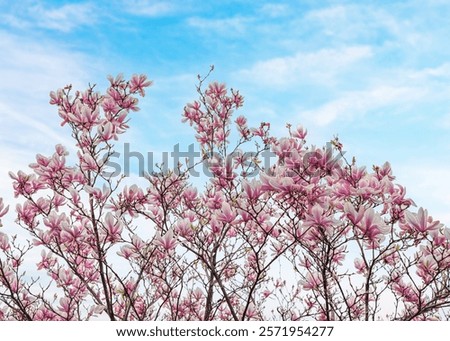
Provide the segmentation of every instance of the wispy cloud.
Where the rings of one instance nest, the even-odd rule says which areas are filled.
[[[164,1],[142,0],[132,0],[130,1],[123,1],[123,8],[129,13],[140,16],[154,17],[158,17],[167,15],[175,12],[180,8],[172,1]]]
[[[258,86],[271,87],[287,87],[299,82],[304,81],[319,83],[323,85],[333,83],[335,76],[340,73],[344,72],[347,68],[360,61],[372,57],[372,49],[368,46],[351,46],[337,49],[323,49],[313,52],[299,52],[295,55],[275,58],[257,62],[249,68],[241,70],[237,72],[237,77],[248,80]]]
[[[314,9],[306,13],[305,17],[302,19],[304,24],[310,25],[318,30],[322,36],[326,36],[334,39],[336,43],[343,43],[356,40],[367,41],[377,45],[382,44],[387,41],[391,41],[401,42],[402,44],[414,42],[420,34],[411,27],[412,23],[406,19],[400,18],[389,11],[399,10],[394,3],[387,6],[373,6],[369,4],[359,4],[355,2],[351,3],[328,6]]]
[[[329,100],[320,106],[306,110],[300,115],[304,118],[308,118],[319,126],[327,125],[333,123],[338,119],[351,120],[357,117],[361,118],[369,112],[389,107],[391,112],[401,108],[410,112],[409,116],[417,115],[436,121],[438,126],[442,124],[440,128],[445,127],[448,119],[450,127],[450,121],[445,114],[448,110],[443,103],[449,102],[450,84],[450,63],[444,63],[433,67],[419,68],[415,69],[403,68],[396,70],[386,70],[379,68],[366,73],[364,82],[353,87],[346,84],[345,75],[341,81],[349,90],[345,91],[336,89]],[[420,106],[431,106],[427,113],[414,110]],[[362,89],[353,90],[358,87]]]
[[[50,29],[53,29],[66,32],[71,30],[79,26],[89,26],[94,24],[96,20],[96,11],[94,5],[90,3],[77,3],[73,4],[66,4],[60,7],[51,9],[44,8],[42,5],[38,5],[29,9],[35,13],[35,17],[39,26]]]
[[[371,111],[380,109],[389,106],[395,106],[409,104],[415,101],[419,101],[426,96],[426,91],[413,87],[396,87],[387,85],[377,87],[362,91],[354,91],[343,94],[338,98],[323,105],[318,108],[302,112],[300,116],[305,120],[310,120],[315,124],[320,126],[329,125],[338,119],[351,120],[357,117],[360,118]]]
[[[217,33],[227,35],[227,36],[239,34],[244,34],[248,28],[248,24],[253,20],[248,17],[236,16],[233,17],[223,18],[210,18],[194,17],[188,18],[187,23],[190,26],[194,28],[199,29],[207,33]]]
[[[39,146],[35,142],[34,136],[42,136],[53,145],[59,143],[68,145],[73,141],[61,133],[59,127],[55,124],[50,125],[43,120],[40,116],[34,115],[27,113],[24,107],[25,112],[19,112],[12,108],[7,106],[0,101],[0,112],[2,116],[2,120],[5,120],[2,128],[11,128],[7,129],[12,133],[3,133],[0,141],[10,145],[16,145],[21,142],[25,145],[32,145]],[[56,113],[53,113],[54,121],[58,121]],[[16,134],[19,129],[22,134]]]
[[[35,27],[64,32],[69,32],[76,28],[83,26],[90,26],[95,24],[97,20],[97,11],[94,4],[90,3],[69,3],[58,7],[54,7],[38,2],[23,1],[13,5],[11,11],[0,15],[4,22],[13,27],[21,29],[31,29]]]
[[[70,83],[77,85],[86,85],[89,80],[88,73],[99,65],[82,53],[58,45],[58,43],[48,39],[37,41],[19,35],[7,33],[0,30],[0,48],[8,53],[0,53],[0,73],[4,79],[9,81],[0,83],[0,98],[8,99],[9,96],[25,95],[28,97],[45,95],[47,99],[48,92],[56,87],[60,87]]]
[[[336,22],[347,18],[349,11],[351,7],[343,5],[335,5],[337,6],[326,7],[312,10],[307,13],[306,18],[323,23],[333,24],[332,19],[336,24]]]
[[[448,84],[450,80],[450,62],[445,62],[434,67],[427,67],[420,69],[415,70],[411,72],[409,76],[412,80],[417,81],[421,81],[425,79],[428,80],[435,80],[444,82]]]
[[[264,3],[260,9],[260,13],[264,16],[266,16],[272,18],[277,18],[285,16],[289,14],[290,12],[290,7],[288,4],[278,3],[266,3],[265,5]]]

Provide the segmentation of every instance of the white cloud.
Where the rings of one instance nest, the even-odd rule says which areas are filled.
[[[287,4],[273,3],[268,3],[266,4],[265,4],[261,7],[260,12],[264,15],[269,17],[274,18],[282,17],[289,14],[290,12],[290,8]]]
[[[357,116],[361,116],[372,110],[379,109],[387,106],[394,105],[404,104],[419,100],[426,95],[426,91],[413,87],[398,87],[387,85],[383,85],[366,90],[360,91],[352,91],[344,94],[337,99],[331,101],[315,109],[305,111],[301,113],[302,118],[309,120],[320,126],[328,125],[339,119],[352,119]]]
[[[388,6],[374,6],[364,3],[353,2],[351,3],[320,8],[311,10],[305,15],[303,24],[318,27],[321,32],[326,36],[330,37],[334,42],[365,41],[369,40],[378,45],[386,43],[391,47],[395,46],[405,48],[418,48],[417,53],[421,50],[425,44],[429,44],[430,36],[423,30],[417,30],[418,19],[410,15],[407,7],[393,3]]]
[[[2,115],[2,120],[6,120],[2,126],[3,128],[10,127],[11,129],[9,133],[7,132],[3,133],[1,140],[11,143],[21,143],[27,145],[35,144],[35,137],[40,135],[45,136],[47,141],[55,141],[52,144],[62,143],[67,145],[71,144],[71,140],[53,128],[58,128],[56,124],[48,124],[47,120],[43,120],[41,116],[23,112],[19,112],[8,106],[0,100],[0,111]],[[55,112],[51,115],[50,113],[48,116],[56,121],[60,120],[56,114],[56,110],[51,110]],[[13,128],[20,128],[21,134],[17,134],[17,131]],[[30,134],[26,134],[27,130]]]
[[[227,36],[246,33],[248,24],[252,19],[245,17],[238,16],[234,17],[219,19],[209,19],[197,17],[192,17],[187,20],[187,24],[192,27],[208,32],[213,32],[221,34],[226,34]]]
[[[0,70],[2,77],[9,81],[0,83],[0,89],[3,95],[8,91],[8,95],[20,93],[29,96],[45,94],[46,100],[50,90],[72,83],[76,86],[82,85],[86,87],[88,79],[87,73],[98,66],[90,59],[83,54],[75,51],[71,51],[62,47],[51,41],[38,41],[27,39],[17,35],[8,34],[4,32],[0,31],[0,47],[4,53],[0,54]]]
[[[96,21],[96,12],[94,6],[89,3],[78,3],[76,4],[67,4],[58,8],[48,9],[40,5],[31,8],[30,11],[34,12],[38,25],[49,29],[53,29],[65,32],[71,31],[73,29],[78,26],[91,25]]]
[[[314,83],[327,84],[333,83],[334,79],[337,74],[345,71],[345,69],[358,62],[372,57],[372,49],[368,46],[349,46],[337,49],[323,49],[313,52],[299,52],[292,56],[281,57],[257,62],[250,68],[241,70],[237,72],[237,78],[246,80],[259,86],[270,87],[287,87],[299,82],[307,80]]]
[[[342,5],[336,5],[338,6],[327,7],[311,11],[307,14],[306,18],[327,23],[332,23],[338,20],[346,19],[350,8]]]
[[[26,1],[17,3],[11,8],[9,12],[0,16],[3,22],[17,28],[24,29],[31,29],[35,27],[66,32],[68,32],[80,26],[91,26],[97,21],[97,11],[94,5],[90,3],[71,3],[52,8],[39,2],[33,4]]]
[[[3,24],[5,24],[15,28],[24,29],[29,28],[30,25],[28,21],[24,20],[23,20],[16,15],[15,15],[8,13],[2,13],[1,15],[0,13],[0,18]]]
[[[166,15],[172,13],[178,9],[173,2],[167,1],[138,0],[137,0],[131,1],[124,1],[123,4],[127,12],[135,15],[153,17],[157,17]]]
[[[446,81],[450,80],[450,63],[444,63],[434,67],[429,67],[411,72],[409,76],[412,79],[417,81],[433,79],[442,79]]]

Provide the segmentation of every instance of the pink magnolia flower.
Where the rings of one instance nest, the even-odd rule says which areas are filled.
[[[355,319],[359,319],[363,313],[364,312],[363,305],[361,301],[361,298],[357,299],[355,296],[351,295],[350,294],[347,298],[347,303],[351,311],[354,318]],[[363,296],[358,296],[361,297],[365,297]]]
[[[229,238],[233,238],[237,236],[237,232],[235,228],[232,225],[228,230],[226,236],[227,237]]]
[[[325,211],[320,205],[317,204],[310,208],[304,221],[303,224],[306,227],[315,226],[319,226],[325,228],[332,226],[335,222],[334,218],[327,213]]]
[[[296,188],[294,179],[290,177],[274,177],[270,182],[273,188],[280,192],[288,193],[292,192]]]
[[[0,198],[0,218],[6,215],[9,209],[9,206],[6,207],[6,209],[3,202],[3,198]]]
[[[405,282],[401,279],[393,283],[393,289],[397,294],[405,299],[405,301],[412,303],[416,303],[419,301],[419,297],[417,293],[413,288],[411,284],[409,284],[403,283]]]
[[[362,206],[360,206],[357,212],[355,208],[350,202],[345,202],[344,207],[344,211],[351,222],[355,225],[356,225],[361,221],[364,216],[365,212],[365,208]]]
[[[450,238],[447,237],[445,233],[445,229],[447,228],[442,229],[444,230],[432,230],[430,233],[430,234],[433,239],[433,241],[434,245],[439,246],[445,246],[447,242],[448,242]]]
[[[94,171],[98,170],[98,166],[96,162],[92,156],[90,154],[86,153],[84,155],[80,155],[80,157],[81,169],[84,171]]]
[[[40,261],[37,265],[37,268],[38,270],[43,269],[47,269],[47,270],[54,266],[57,262],[57,261],[53,256],[51,252],[48,252],[48,253],[44,250],[42,250],[41,253],[41,258],[42,256],[41,263]]]
[[[145,95],[145,91],[144,88],[147,87],[151,86],[153,82],[149,80],[147,80],[147,76],[142,74],[138,75],[134,74],[131,78],[130,83],[130,92],[134,93],[139,92],[142,97],[146,96]]]
[[[71,300],[69,299],[70,298],[64,297],[59,300],[60,305],[59,307],[59,311],[68,315],[70,313],[71,307]]]
[[[126,200],[130,202],[142,200],[144,197],[144,195],[143,190],[136,185],[133,185],[128,188],[128,186],[125,186],[124,190],[123,188],[123,194]]]
[[[340,182],[334,185],[333,191],[335,195],[339,198],[346,198],[352,195],[354,191],[354,189],[348,181],[340,181]],[[354,206],[349,203],[347,203],[351,206]],[[344,212],[348,213],[347,211]],[[347,208],[350,209],[350,207]]]
[[[236,125],[240,128],[245,127],[247,123],[247,120],[244,115],[243,117],[242,115],[240,116],[238,116],[235,121]]]
[[[132,278],[130,278],[130,279],[126,281],[124,286],[124,290],[129,294],[134,293],[132,292],[136,289],[137,285],[136,281]]]
[[[62,89],[60,89],[56,92],[52,91],[50,93],[50,99],[49,103],[52,105],[61,105],[63,101],[63,94]]]
[[[98,132],[103,140],[104,141],[108,141],[112,139],[113,139],[117,140],[117,136],[115,133],[115,128],[113,124],[109,121],[104,120],[102,124],[98,126]]]
[[[176,222],[175,226],[175,230],[178,236],[188,239],[189,240],[192,238],[195,232],[191,222],[187,217]]]
[[[50,161],[50,159],[40,154],[37,154],[36,157],[36,163],[33,164],[33,163],[29,165],[30,168],[34,168],[35,169],[41,167],[46,167],[49,165]]]
[[[363,217],[360,222],[357,226],[358,230],[362,233],[362,237],[368,240],[370,247],[375,247],[383,240],[385,235],[390,231],[389,227],[387,226],[378,213],[375,212],[373,208],[369,208],[371,209],[366,210]]]
[[[391,181],[395,179],[396,178],[392,175],[392,171],[391,166],[389,162],[385,162],[382,167],[378,167],[377,170],[378,175],[381,177],[385,177],[389,180]]]
[[[121,101],[121,107],[125,109],[129,112],[130,111],[139,111],[139,107],[137,106],[138,102],[138,99],[130,97],[126,97],[125,99]]]
[[[425,256],[421,256],[417,265],[417,270],[416,272],[419,277],[421,277],[426,284],[430,283],[433,278],[435,275],[436,271],[438,268],[438,266],[432,255],[429,255]]]
[[[45,226],[49,227],[51,231],[60,232],[63,224],[70,226],[69,221],[65,213],[57,214],[53,212],[52,211],[48,217],[44,219],[44,222]]]
[[[66,200],[63,196],[59,194],[55,194],[51,201],[51,202],[57,211],[58,211],[58,208],[64,206],[66,204]]]
[[[218,220],[224,222],[228,223],[232,223],[235,219],[236,217],[236,213],[232,210],[230,205],[226,202],[223,202],[222,205],[221,210],[217,215]]]
[[[308,272],[305,279],[301,281],[301,283],[304,289],[307,290],[312,290],[316,289],[320,286],[322,282],[322,278],[321,278],[319,273],[314,273]]]
[[[273,252],[272,255],[278,255],[282,254],[285,248],[285,245],[281,243],[277,242],[272,242],[271,248]]]
[[[146,243],[137,235],[133,235],[131,241],[132,245],[136,248],[135,249],[137,253],[137,250],[142,250],[146,245]]]
[[[84,190],[88,193],[92,195],[98,202],[105,202],[106,200],[109,196],[111,192],[111,190],[104,183],[103,188],[104,189],[94,188],[93,187],[86,185],[84,186]],[[71,192],[72,195],[78,196],[77,200],[78,198],[79,200],[79,194],[77,193],[73,193]]]
[[[236,275],[237,271],[237,267],[233,265],[228,265],[227,267],[223,269],[222,273],[224,277],[224,279],[228,280],[229,279]]]
[[[232,95],[231,99],[237,109],[238,108],[242,106],[244,102],[244,97],[240,95],[239,91],[237,91],[231,90],[232,94]]]
[[[275,153],[282,159],[291,155],[292,150],[296,149],[296,141],[290,138],[282,138],[277,141],[277,142],[273,147],[272,149],[274,153]]]
[[[292,137],[298,138],[299,139],[304,140],[307,134],[307,129],[304,129],[303,126],[299,125],[298,125],[295,131],[292,133]]]
[[[107,241],[114,242],[121,239],[120,238],[123,229],[122,224],[119,220],[114,217],[109,211],[106,215],[104,223],[107,233]]]
[[[113,76],[109,75],[108,74],[107,78],[112,86],[121,86],[122,83],[124,83],[124,77],[122,73],[120,73],[114,78]]]
[[[34,316],[34,320],[39,321],[51,321],[58,320],[58,318],[56,314],[47,308],[45,307],[40,307],[36,312]]]
[[[246,312],[246,317],[249,319],[256,318],[258,314],[258,311],[254,303],[252,301],[248,306],[248,308]]]
[[[366,271],[367,270],[365,262],[359,258],[355,258],[354,263],[355,268],[357,269],[357,273],[362,274],[364,274]]]
[[[46,188],[45,184],[44,184],[37,180],[36,174],[27,174],[22,171],[18,171],[17,175],[12,172],[9,172],[9,176],[14,180],[13,185],[15,197],[17,197],[20,195],[30,195],[36,193],[40,189]]]
[[[209,84],[208,88],[206,91],[206,92],[208,95],[212,95],[220,97],[221,96],[225,96],[227,92],[226,87],[227,86],[223,83],[214,82],[210,84]]]
[[[258,136],[264,139],[267,135],[268,131],[270,128],[270,123],[266,122],[262,122],[258,128],[251,128],[251,132],[256,136]]]
[[[60,268],[57,276],[58,282],[62,285],[66,287],[71,286],[74,282],[75,278],[73,277],[73,273],[69,270],[61,268]]]
[[[16,205],[16,210],[18,214],[20,220],[24,222],[27,226],[31,227],[31,228],[35,226],[36,222],[35,223],[35,218],[37,214],[38,210],[35,205],[30,202],[31,201],[26,201],[23,205],[19,204]]]
[[[3,250],[5,252],[10,249],[9,241],[8,237],[5,233],[1,232],[0,233],[0,250]]]
[[[118,255],[128,260],[129,259],[134,257],[137,256],[137,251],[135,247],[133,246],[127,245],[123,245],[122,247],[121,245],[120,251],[117,252]]]
[[[223,228],[223,223],[218,221],[215,217],[213,217],[210,222],[211,229],[213,233],[214,234],[219,235],[221,232]]]
[[[272,291],[266,289],[266,291],[265,289],[262,293],[262,295],[264,298],[268,298],[271,294],[272,296]]]
[[[61,225],[61,230],[60,237],[59,241],[62,243],[70,243],[74,242],[76,244],[82,240],[83,231],[82,230],[79,226],[72,226],[68,224],[64,221]]]
[[[436,230],[443,226],[439,221],[433,221],[433,218],[430,216],[428,216],[428,211],[420,207],[417,213],[413,213],[409,211],[405,211],[406,226],[410,227],[414,230],[420,233],[424,233]]]
[[[262,193],[261,185],[259,181],[252,179],[250,182],[246,180],[242,180],[242,186],[247,196],[250,200],[257,200],[260,196]]]
[[[158,231],[158,233],[155,239],[154,243],[162,247],[166,250],[169,251],[174,249],[177,244],[177,242],[175,238],[174,239],[173,230],[169,229],[167,233],[163,236],[162,237]]]
[[[193,103],[189,103],[185,106],[184,111],[182,122],[186,122],[188,121],[191,126],[195,123],[199,124],[200,117],[202,114],[201,109],[201,105],[199,102],[195,101]]]
[[[304,161],[302,153],[299,146],[298,149],[293,149],[291,150],[289,155],[285,157],[285,163],[286,167],[295,171],[296,170],[301,169],[304,165]]]
[[[116,114],[120,109],[120,108],[117,104],[117,102],[110,96],[108,95],[107,94],[102,102],[102,107],[105,113],[105,117],[108,119],[109,119],[113,118],[111,116],[112,114]]]
[[[198,192],[196,188],[192,187],[189,187],[185,189],[183,193],[183,196],[186,202],[186,204],[189,204],[193,202],[197,199]]]
[[[397,245],[394,245],[393,247],[386,252],[382,258],[385,263],[391,265],[395,265],[399,260],[399,256],[398,252]]]
[[[365,166],[363,167],[352,167],[351,174],[352,179],[357,182],[358,182],[367,174],[367,170]]]

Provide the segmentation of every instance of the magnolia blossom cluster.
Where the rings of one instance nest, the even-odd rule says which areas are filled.
[[[108,159],[114,152],[114,142],[127,130],[130,112],[138,110],[136,95],[144,96],[151,83],[144,75],[135,75],[128,82],[121,76],[110,78],[110,86],[103,95],[93,89],[73,94],[70,86],[52,93],[50,103],[57,106],[62,123],[70,127],[77,151],[77,164],[69,165],[66,160],[67,150],[58,144],[52,156],[37,155],[36,162],[30,165],[31,173],[11,173],[15,194],[23,202],[16,206],[17,222],[29,236],[29,243],[20,243],[17,238],[0,231],[0,320],[85,320],[95,318],[115,320],[360,320],[393,319],[404,320],[449,319],[450,230],[431,217],[424,208],[413,209],[414,202],[406,196],[405,189],[396,183],[389,162],[369,170],[345,158],[342,144],[336,139],[331,141],[332,148],[306,145],[307,129],[289,126],[285,138],[271,137],[269,122],[251,128],[244,116],[232,117],[243,104],[243,96],[214,81],[203,90],[204,79],[200,79],[198,100],[185,106],[182,119],[193,128],[211,176],[204,187],[195,187],[190,180],[188,166],[180,165],[176,171],[146,175],[147,186],[125,185],[122,177],[115,178],[105,171]],[[244,148],[255,147],[251,166],[260,170],[257,177],[249,176],[249,163],[242,158]],[[260,155],[268,149],[276,155],[276,162],[269,167],[263,168]],[[9,210],[0,198],[0,219]],[[35,267],[34,276],[25,275],[24,268]],[[38,260],[27,256],[36,250],[41,252]]]

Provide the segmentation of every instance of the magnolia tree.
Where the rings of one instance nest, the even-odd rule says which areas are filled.
[[[245,116],[231,117],[243,104],[243,96],[217,82],[205,87],[205,78],[198,78],[198,100],[184,107],[183,120],[193,128],[202,154],[197,163],[187,160],[172,169],[144,175],[147,186],[124,185],[124,177],[110,172],[108,166],[114,153],[114,142],[127,130],[130,112],[138,110],[138,98],[151,83],[144,75],[135,75],[128,82],[121,77],[109,78],[110,86],[103,95],[90,86],[86,91],[73,93],[70,86],[51,93],[50,104],[57,106],[62,125],[69,125],[77,150],[77,163],[68,164],[66,148],[58,144],[50,157],[38,154],[30,172],[11,173],[15,194],[21,201],[16,207],[18,225],[22,230],[17,236],[0,233],[0,320],[87,320],[95,317],[113,320],[412,320],[450,319],[450,231],[431,217],[425,209],[409,210],[415,203],[406,197],[404,188],[395,183],[389,163],[368,170],[345,158],[341,143],[336,138],[322,148],[306,145],[306,129],[287,126],[286,138],[276,138],[270,135],[268,122],[249,129]],[[209,178],[201,189],[192,185],[192,172],[200,162]],[[6,204],[0,200],[0,218],[8,212]],[[29,236],[26,242],[19,240],[25,234]],[[243,151],[251,145],[252,153]],[[273,162],[265,162],[269,154]]]

